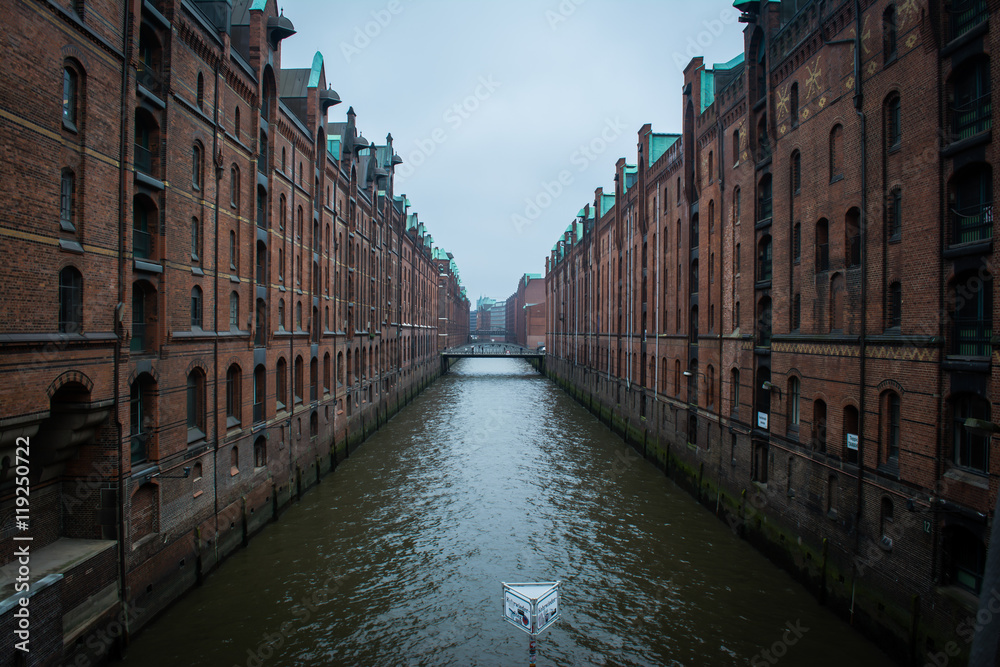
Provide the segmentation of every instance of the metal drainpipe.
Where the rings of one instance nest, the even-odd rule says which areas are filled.
[[[861,282],[861,330],[859,344],[859,382],[860,386],[859,399],[858,444],[858,475],[856,499],[855,536],[855,547],[856,553],[860,546],[860,524],[862,517],[862,502],[864,467],[864,441],[866,366],[867,284],[866,269],[866,221],[867,191],[866,117],[863,108],[863,101],[861,71],[861,40],[862,24],[860,0],[854,0],[856,30],[854,50],[854,64],[855,86],[854,105],[860,121],[861,181],[860,242]]]
[[[218,164],[215,170],[216,179],[214,217],[215,238],[214,249],[214,278],[216,301],[216,332],[218,329],[218,310],[217,305],[219,270],[219,216],[221,184],[224,172],[224,166]],[[213,449],[213,497],[215,525],[215,532],[213,542],[213,549],[215,553],[215,561],[218,562],[219,503],[218,442],[216,437],[216,443]],[[219,112],[220,62],[215,62],[214,69],[213,137],[213,159],[220,154],[219,139],[220,125]],[[218,376],[218,337],[216,336],[213,343],[213,354],[216,379]],[[213,415],[217,416],[218,400],[217,391],[213,391],[214,410]]]
[[[122,63],[121,92],[120,106],[122,115],[120,126],[119,188],[118,215],[119,219],[118,260],[118,293],[120,308],[124,311],[126,294],[124,288],[125,274],[125,212],[126,180],[128,172],[126,167],[129,123],[128,108],[129,60],[132,49],[134,14],[126,9],[123,28],[124,48]],[[116,311],[114,322],[118,334],[114,347],[114,416],[119,450],[118,461],[118,513],[117,522],[118,542],[119,598],[126,610],[124,617],[123,645],[128,645],[130,618],[127,608],[126,557],[124,545],[126,537],[125,514],[125,494],[124,465],[121,447],[123,436],[120,402],[121,398],[120,386],[121,374],[120,354],[124,332],[124,323],[119,323]]]
[[[719,228],[720,250],[719,264],[720,268],[717,280],[719,287],[719,316],[718,321],[719,331],[718,336],[719,356],[718,360],[719,374],[718,378],[719,396],[716,413],[719,432],[719,443],[718,450],[719,461],[717,485],[721,488],[723,437],[722,413],[723,405],[721,394],[725,375],[723,340],[724,328],[724,278],[724,238],[722,232],[724,215],[725,183],[724,152],[725,140],[720,109],[716,109],[717,145],[719,149],[719,157],[715,165],[719,178]],[[712,264],[710,251],[710,271],[715,271]]]

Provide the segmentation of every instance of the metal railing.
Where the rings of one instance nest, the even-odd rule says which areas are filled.
[[[147,232],[142,231],[138,229],[133,229],[133,255],[137,258],[147,259],[152,256],[153,248],[153,236]]]
[[[955,39],[987,19],[988,15],[986,0],[954,0],[949,8],[950,20],[950,38]]]
[[[134,164],[137,169],[149,175],[153,175],[152,165],[153,163],[151,150],[135,143],[134,150]]]
[[[986,322],[981,319],[964,317],[955,319],[954,326],[954,339],[952,349],[954,354],[965,356],[987,357],[991,356],[992,321]]]
[[[132,352],[138,353],[151,351],[153,346],[152,339],[153,328],[144,323],[132,322],[132,336],[129,349]]]
[[[993,221],[992,202],[985,202],[960,209],[951,209],[952,244],[958,244],[985,241],[992,238],[993,228]]]
[[[163,79],[162,75],[154,65],[140,60],[137,70],[137,77],[138,83],[151,92],[158,94],[162,91],[163,85]]]
[[[991,93],[986,93],[961,106],[951,108],[952,139],[956,141],[968,138],[991,129]]]

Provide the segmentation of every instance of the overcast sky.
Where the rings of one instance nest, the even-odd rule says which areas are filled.
[[[598,187],[613,188],[614,163],[621,156],[635,163],[638,128],[649,121],[656,132],[679,132],[681,125],[681,69],[694,55],[703,55],[707,64],[727,61],[743,51],[742,27],[729,0],[355,0],[332,3],[327,0],[278,0],[298,32],[281,46],[284,68],[309,67],[316,50],[323,54],[327,79],[344,102],[330,109],[330,121],[343,121],[349,105],[355,108],[359,129],[366,138],[381,144],[389,131],[404,163],[397,168],[395,194],[405,193],[439,247],[453,253],[473,305],[480,294],[503,300],[513,292],[522,273],[544,273],[544,260],[561,233]]]

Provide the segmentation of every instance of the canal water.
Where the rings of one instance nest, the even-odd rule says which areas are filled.
[[[501,582],[561,580],[561,618],[537,639],[537,665],[887,665],[885,655],[824,608],[788,576],[767,561],[522,359],[464,359],[380,430],[316,488],[144,631],[131,646],[126,664],[145,667],[187,665],[263,667],[293,665],[528,665],[529,636],[501,619]]]

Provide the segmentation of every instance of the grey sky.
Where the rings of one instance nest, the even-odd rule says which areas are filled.
[[[634,163],[638,129],[648,121],[658,133],[681,130],[681,69],[693,55],[704,55],[707,64],[727,61],[742,52],[742,30],[730,1],[702,0],[379,0],[375,1],[278,0],[298,32],[283,43],[283,67],[309,67],[317,50],[323,53],[327,78],[344,102],[329,111],[329,120],[342,121],[349,105],[357,111],[359,128],[366,138],[381,143],[390,131],[404,164],[397,168],[396,194],[405,193],[440,247],[453,253],[472,302],[482,294],[501,299],[511,295],[522,273],[544,273],[544,260],[555,241],[581,207],[592,200],[596,186],[613,187],[613,166],[620,156]]]

